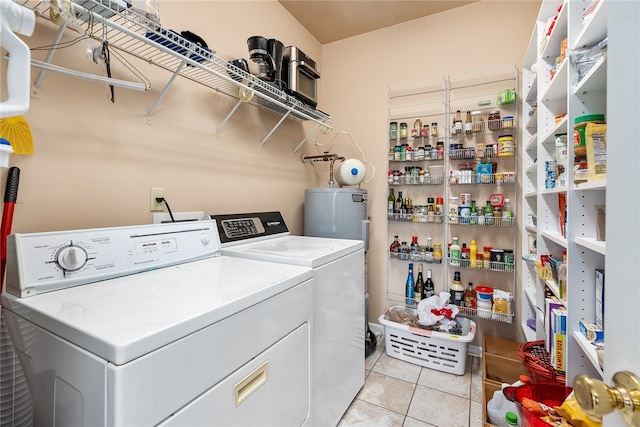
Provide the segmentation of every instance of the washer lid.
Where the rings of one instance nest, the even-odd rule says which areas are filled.
[[[3,306],[49,331],[116,365],[121,365],[278,294],[311,278],[312,274],[309,268],[292,265],[276,265],[266,262],[221,256],[127,276],[21,299],[7,293],[2,294]]]
[[[226,255],[282,263],[306,266],[314,268],[335,260],[364,248],[364,242],[359,240],[336,239],[301,236],[285,236],[266,240],[223,248],[222,253]]]

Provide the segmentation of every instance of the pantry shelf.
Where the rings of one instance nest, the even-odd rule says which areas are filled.
[[[209,88],[237,99],[236,104],[215,131],[219,133],[232,115],[242,104],[247,103],[258,106],[283,116],[261,142],[263,144],[287,117],[299,121],[312,121],[316,124],[294,151],[298,149],[312,134],[319,130],[326,133],[332,129],[330,116],[303,103],[270,84],[261,80],[218,57],[213,51],[203,48],[172,31],[165,29],[130,8],[125,9],[114,0],[82,0],[81,4],[71,3],[72,10],[76,17],[68,28],[72,28],[86,36],[108,43],[111,48],[116,49],[171,72],[172,76],[147,114],[147,123],[178,75]],[[50,1],[28,0],[18,0],[20,4],[31,9],[41,18],[52,23],[50,14],[51,6]]]
[[[593,366],[600,375],[601,379],[603,376],[603,368],[599,365],[596,349],[594,345],[586,339],[586,337],[579,331],[573,331],[573,336],[575,340]]]
[[[602,241],[598,241],[594,238],[576,237],[575,240],[576,244],[585,248],[601,254],[606,256],[606,242]]]

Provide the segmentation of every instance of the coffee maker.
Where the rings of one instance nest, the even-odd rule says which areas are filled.
[[[270,39],[260,36],[251,36],[247,41],[250,58],[248,62],[249,72],[264,81],[270,82],[280,89],[285,89],[282,78],[282,64],[284,47],[283,43],[276,39]]]

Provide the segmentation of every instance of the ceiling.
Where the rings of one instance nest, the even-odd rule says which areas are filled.
[[[441,12],[473,3],[480,0],[459,1],[455,0],[412,0],[407,1],[369,0],[350,0],[346,1],[334,0],[279,0],[283,7],[289,11],[322,45],[339,40]]]

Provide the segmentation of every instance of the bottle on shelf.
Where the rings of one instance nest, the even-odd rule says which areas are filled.
[[[407,261],[409,260],[410,248],[406,241],[402,241],[400,248],[400,252],[399,256],[400,260]]]
[[[438,136],[438,129],[437,122],[436,124],[435,122],[431,124],[431,135],[433,138],[437,138]]]
[[[389,248],[391,258],[399,259],[400,246],[399,237],[398,235],[394,235],[394,240],[390,246],[390,250]]]
[[[464,306],[467,308],[475,309],[477,308],[476,299],[476,292],[475,290],[472,282],[469,282],[464,294]]]
[[[474,269],[477,268],[477,245],[476,241],[472,239],[470,243],[470,252],[469,257],[470,255],[470,268]]]
[[[471,135],[473,132],[472,120],[471,113],[472,112],[468,111],[466,113],[466,119],[464,123],[464,133],[467,135]]]
[[[408,263],[408,273],[405,285],[405,289],[406,303],[412,305],[414,304],[415,289],[415,285],[413,273],[413,263]]]
[[[390,187],[390,192],[388,198],[388,218],[393,218],[394,212],[395,202],[395,198],[394,189]]]
[[[472,200],[471,203],[470,213],[470,217],[469,221],[470,225],[478,225],[478,209],[475,200]]]
[[[399,219],[400,212],[402,204],[403,199],[402,195],[402,191],[399,191],[395,202],[394,213],[394,217],[397,219]]]
[[[422,264],[418,264],[418,273],[416,281],[414,296],[414,298],[417,302],[421,300],[423,295],[424,295],[424,285],[425,285],[423,277],[423,268]]]
[[[460,266],[461,252],[461,248],[458,243],[458,238],[453,236],[452,240],[452,244],[449,249],[449,253],[450,259],[449,261],[450,265],[459,266]]]
[[[461,261],[461,265],[465,267],[469,267],[470,259],[470,250],[467,246],[466,243],[463,243],[461,249],[461,258],[460,256]]]
[[[493,208],[490,201],[488,199],[485,206],[484,219],[484,224],[490,226],[488,225],[493,225],[494,221],[493,220]]]
[[[460,307],[464,307],[464,299],[465,289],[461,283],[460,272],[456,271],[454,274],[454,279],[452,283],[449,288],[452,300],[452,304]]]
[[[412,241],[410,245],[410,259],[415,262],[420,260],[419,245],[418,246],[417,236],[412,236]]]
[[[507,226],[511,226],[512,224],[513,212],[511,203],[509,198],[505,198],[504,204],[502,209],[503,225]]]
[[[463,123],[461,117],[461,111],[457,109],[453,124],[453,132],[451,132],[455,135],[458,135],[462,133],[463,129]]]
[[[432,270],[428,269],[430,270],[427,270],[427,278],[424,284],[423,288],[423,292],[422,299],[428,298],[434,295],[435,294],[435,290],[434,283],[432,279]]]

